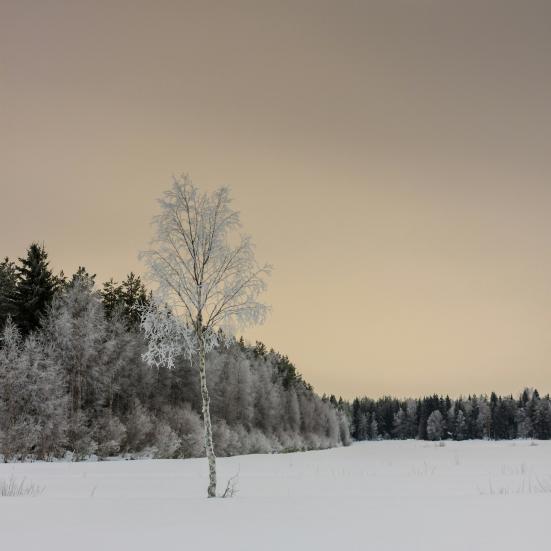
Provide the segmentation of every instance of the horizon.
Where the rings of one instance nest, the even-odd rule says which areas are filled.
[[[499,397],[504,398],[511,397],[516,400],[526,391],[537,391],[540,396],[549,396],[550,392],[527,384],[517,391],[498,392],[493,389],[455,394],[438,390],[425,392],[415,395],[399,395],[390,393],[380,394],[354,394],[347,396],[327,390],[321,391],[305,378],[305,382],[311,385],[316,394],[329,396],[334,395],[337,399],[341,398],[350,403],[355,399],[368,399],[376,401],[386,398],[392,398],[399,401],[418,400],[433,396],[437,396],[454,400],[466,399],[472,397],[488,397],[494,393]],[[98,274],[85,265],[77,265],[71,272],[55,268],[55,263],[51,262],[48,250],[45,243],[36,241],[48,254],[48,261],[54,275],[63,275],[67,280],[82,266],[94,279],[95,289],[101,292],[103,284],[111,279],[119,285],[125,277],[118,279],[109,277],[105,279],[98,278]],[[247,346],[253,348],[257,341],[265,345],[267,350],[289,357],[289,361],[296,367],[299,373],[303,375],[300,368],[293,359],[283,350],[278,350],[269,343],[246,337],[246,332],[241,332],[234,336],[237,342],[242,338]],[[143,274],[132,272],[144,282],[148,281]],[[16,258],[10,258],[11,261],[16,261]],[[131,274],[128,272],[125,276]]]

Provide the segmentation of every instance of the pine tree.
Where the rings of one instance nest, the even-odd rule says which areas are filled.
[[[371,418],[370,429],[370,439],[373,440],[378,440],[379,438],[379,431],[377,419],[374,413],[373,413]]]
[[[457,414],[456,418],[455,429],[455,440],[461,440],[465,439],[467,429],[467,425],[465,417],[463,410],[460,409]]]
[[[408,430],[407,422],[407,418],[406,414],[401,407],[394,416],[393,430],[392,434],[399,439],[403,439],[407,438],[407,428]]]
[[[416,438],[417,436],[418,422],[417,418],[418,404],[415,400],[409,399],[406,403],[406,438]]]
[[[551,438],[551,404],[548,400],[542,399],[538,399],[535,408],[533,425],[536,438],[541,439],[547,439]]]
[[[351,420],[351,434],[354,439],[359,440],[359,433],[361,420],[362,410],[361,412],[360,402],[359,398],[355,398],[352,403]]]
[[[122,287],[119,285],[112,278],[103,284],[101,294],[104,310],[107,317],[110,318],[117,309],[120,308],[123,302],[122,291]]]
[[[48,256],[43,246],[33,243],[28,249],[26,258],[19,258],[20,264],[17,268],[18,280],[14,298],[15,320],[23,335],[27,335],[38,327],[42,317],[53,298],[59,283],[57,279],[49,268]]]
[[[141,309],[149,303],[149,297],[146,289],[140,277],[131,272],[123,282],[119,285],[112,279],[104,283],[101,293],[105,313],[108,318],[116,314],[124,318],[128,326],[134,328],[138,328],[141,318]]]
[[[517,417],[516,421],[517,425],[517,438],[529,438],[533,437],[533,427],[532,422],[528,413],[526,407],[520,407],[517,413]],[[522,397],[521,399],[521,403],[526,403]]]
[[[124,315],[129,324],[134,327],[138,327],[141,319],[141,307],[146,306],[149,300],[146,289],[139,276],[137,276],[132,272],[130,272],[125,281],[122,282],[124,309]]]
[[[478,411],[477,424],[479,436],[485,439],[489,438],[491,433],[491,412],[490,407],[488,404],[487,397],[481,397],[478,401]]]
[[[15,264],[6,257],[0,264],[0,329],[3,327],[9,316],[14,316],[15,312],[15,297],[17,285],[17,273]]]

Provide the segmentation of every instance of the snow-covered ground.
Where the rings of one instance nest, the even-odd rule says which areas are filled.
[[[26,479],[46,487],[39,497],[0,497],[0,549],[30,551],[39,550],[149,550],[193,549],[210,550],[323,550],[350,549],[382,551],[416,550],[431,551],[517,550],[534,546],[546,550],[550,540],[551,486],[551,442],[447,442],[443,447],[429,442],[366,442],[347,448],[294,454],[242,456],[219,460],[220,482],[239,472],[238,493],[233,499],[206,500],[206,460],[158,460],[67,463],[0,464],[0,479]]]

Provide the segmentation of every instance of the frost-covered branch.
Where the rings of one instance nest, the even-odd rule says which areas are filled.
[[[232,334],[240,328],[262,322],[268,311],[268,307],[257,299],[266,288],[266,279],[272,268],[268,265],[259,266],[255,260],[254,247],[250,238],[245,235],[234,235],[240,226],[239,213],[233,210],[228,188],[221,188],[211,194],[200,193],[187,175],[174,180],[172,189],[166,192],[160,202],[161,212],[154,220],[156,233],[149,249],[142,254],[151,276],[158,284],[156,304],[164,303],[170,305],[171,312],[170,321],[174,326],[168,331],[167,318],[164,314],[160,316],[159,325],[167,335],[177,336],[189,346],[192,341],[182,336],[192,330],[205,335],[214,334],[220,328],[227,334]],[[171,348],[156,346],[156,352],[147,358],[154,363],[168,359]],[[158,334],[151,333],[154,313],[163,314],[163,307],[147,312],[146,321],[153,338],[152,342],[158,342]]]

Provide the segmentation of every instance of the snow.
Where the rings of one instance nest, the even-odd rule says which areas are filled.
[[[0,464],[0,480],[14,476],[46,487],[39,497],[0,497],[1,549],[42,550],[114,550],[217,549],[245,551],[354,549],[384,551],[416,550],[433,551],[516,550],[538,544],[544,550],[549,540],[549,513],[551,509],[551,442],[514,441],[510,442],[447,442],[443,444],[416,441],[363,442],[347,448],[293,454],[241,456],[219,460],[220,490],[229,477],[239,472],[238,493],[233,499],[206,500],[207,468],[206,459],[113,461],[104,462]]]

